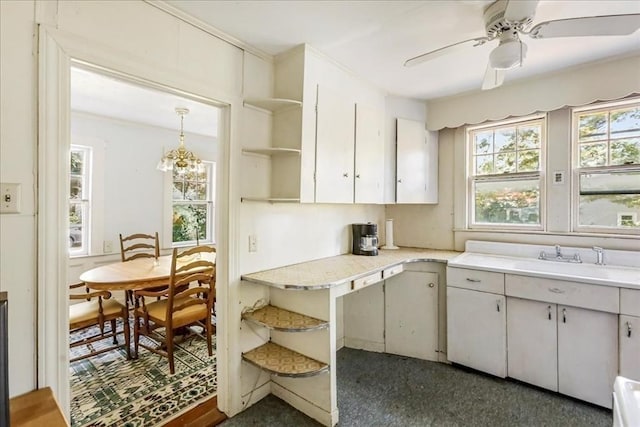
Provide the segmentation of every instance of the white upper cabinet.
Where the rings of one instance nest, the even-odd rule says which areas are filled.
[[[383,134],[384,112],[359,103],[356,107],[355,130],[355,162],[354,203],[370,203],[374,204],[383,203],[384,161],[384,143]]]
[[[430,204],[438,202],[438,132],[426,132],[424,122],[402,119],[398,118],[396,132],[396,203],[417,204]]]
[[[354,143],[355,121],[355,104],[347,99],[339,93],[322,86],[318,86],[316,133],[316,193],[315,202],[320,203],[353,203],[354,197]]]

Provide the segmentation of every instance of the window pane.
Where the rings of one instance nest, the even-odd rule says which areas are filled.
[[[579,115],[579,142],[586,142],[608,139],[607,130],[607,112],[600,112],[598,113]]]
[[[203,200],[199,198],[198,190],[198,186],[199,185],[194,182],[186,182],[185,185],[185,190],[184,197],[185,195],[185,200]]]
[[[609,173],[584,173],[580,175],[580,194],[600,192],[598,193],[640,193],[640,172],[613,172]],[[636,203],[640,203],[640,199],[636,199]],[[635,196],[640,198],[640,195]]]
[[[474,222],[489,224],[521,224],[540,225],[540,193],[538,180],[509,180],[511,181],[485,182],[475,182],[475,197]]]
[[[173,190],[172,194],[173,200],[184,200],[184,195],[183,193],[184,189],[184,185],[182,182],[178,182],[174,181],[173,184]]]
[[[640,164],[640,138],[628,139],[611,141],[611,158],[610,165],[635,164]]]
[[[474,139],[474,148],[475,154],[479,154],[492,153],[493,151],[493,131],[484,132],[476,133]]]
[[[199,240],[206,240],[206,225],[208,204],[193,205],[185,204],[180,204],[173,207],[173,242],[196,241],[196,232]]]
[[[603,166],[607,165],[607,143],[597,143],[595,144],[585,144],[580,146],[580,167],[586,167]]]
[[[83,199],[83,195],[82,178],[81,176],[71,176],[70,179],[70,198],[73,199],[79,199],[77,200]]]
[[[518,164],[517,168],[518,172],[526,172],[535,171],[539,170],[539,158],[540,150],[527,150],[518,152]]]
[[[476,165],[475,167],[476,175],[492,174],[494,169],[493,166],[493,155],[484,155],[480,156],[476,156],[475,159]]]
[[[611,138],[626,138],[640,136],[640,107],[611,111],[610,121],[611,119]]]
[[[196,196],[198,200],[207,200],[207,193],[206,188],[207,188],[206,184],[197,184],[196,187]]]
[[[77,249],[82,247],[83,239],[83,225],[85,222],[85,212],[84,205],[80,203],[70,203],[69,208],[69,248]]]
[[[515,148],[516,136],[516,132],[515,128],[504,128],[495,131],[494,153],[495,152],[514,151],[516,147]]]
[[[502,153],[496,154],[495,169],[495,173],[509,173],[516,172],[516,152],[508,152],[506,153]]]
[[[84,151],[71,151],[70,170],[71,174],[82,174],[84,167],[83,168],[84,162]]]
[[[640,195],[636,194],[614,194],[612,195],[586,195],[580,196],[579,205],[579,226],[586,226],[611,227],[622,227],[636,229],[640,229],[640,222],[632,218],[640,218]]]
[[[540,146],[540,142],[541,128],[538,124],[534,126],[520,126],[518,129],[518,150],[526,149],[539,148]]]

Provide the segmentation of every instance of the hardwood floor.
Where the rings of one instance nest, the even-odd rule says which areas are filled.
[[[223,421],[227,419],[226,415],[218,410],[217,405],[217,396],[215,396],[203,402],[194,408],[163,425],[163,427],[211,427],[219,424]]]

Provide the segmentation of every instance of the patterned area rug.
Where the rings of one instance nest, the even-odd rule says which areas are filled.
[[[161,425],[183,413],[203,400],[215,396],[217,388],[215,341],[214,335],[214,353],[212,357],[207,354],[206,341],[196,338],[177,345],[174,352],[176,373],[170,376],[168,359],[142,349],[137,360],[127,360],[124,349],[115,350],[70,364],[71,408],[71,426],[76,427],[94,426],[99,427],[116,426],[121,427],[156,426]],[[86,351],[86,347],[78,346],[69,353],[73,356]],[[93,347],[99,348],[101,342],[96,342]]]

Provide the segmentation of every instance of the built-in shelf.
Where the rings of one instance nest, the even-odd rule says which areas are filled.
[[[289,99],[275,98],[250,98],[244,100],[244,105],[246,105],[274,112],[285,109],[302,105],[302,102],[294,100]]]
[[[329,365],[306,356],[294,351],[271,342],[267,343],[248,352],[242,355],[242,359],[273,375],[288,377],[306,377],[313,376],[329,371]]]
[[[297,198],[279,198],[259,197],[241,197],[241,202],[257,202],[280,203],[299,203],[301,199]]]
[[[241,150],[245,154],[257,154],[269,156],[288,155],[301,155],[301,149],[287,148],[276,147],[268,148],[254,148],[246,147]]]
[[[270,305],[268,305],[259,309],[243,313],[242,318],[246,321],[275,330],[287,332],[302,332],[328,328],[329,323],[325,321]]]

